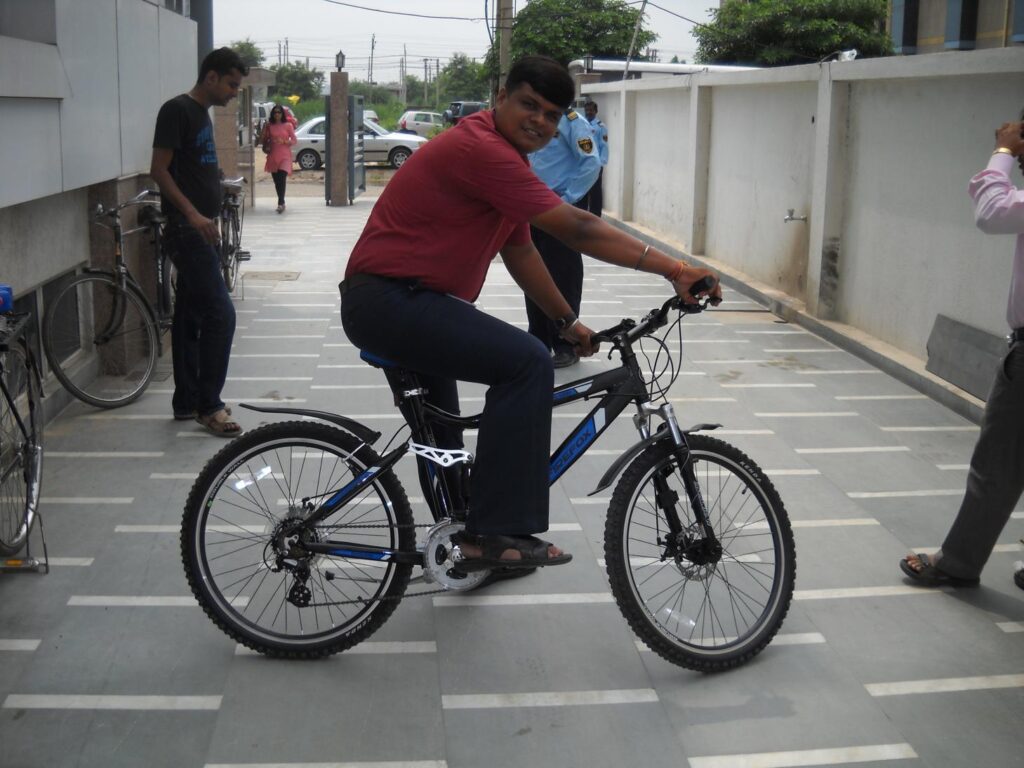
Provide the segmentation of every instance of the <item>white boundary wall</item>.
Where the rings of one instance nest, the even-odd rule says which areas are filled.
[[[988,162],[995,126],[1018,118],[1024,102],[1024,47],[867,60],[730,73],[709,73],[585,86],[609,128],[610,160],[605,172],[605,205],[610,215],[643,228],[684,251],[703,256],[741,277],[802,301],[811,315],[852,326],[919,358],[925,358],[927,338],[938,313],[996,334],[1006,333],[1005,311],[1013,248],[1013,237],[986,236],[975,228],[966,182]],[[790,207],[807,222],[783,220]]]

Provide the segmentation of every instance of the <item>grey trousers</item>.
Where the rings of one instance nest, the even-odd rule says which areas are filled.
[[[974,578],[979,576],[1024,489],[1024,343],[1018,342],[1013,344],[1000,366],[986,405],[979,438],[972,456],[965,494],[958,514],[942,546],[940,569],[949,575],[962,578]]]

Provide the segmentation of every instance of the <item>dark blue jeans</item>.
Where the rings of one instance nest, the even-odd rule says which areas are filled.
[[[225,406],[220,396],[225,382],[235,327],[235,310],[221,273],[219,256],[215,248],[204,241],[196,231],[188,227],[168,227],[165,233],[165,245],[177,269],[176,295],[172,331],[172,357],[175,389],[172,401],[173,412],[178,416],[195,411],[201,416],[211,415]]]
[[[482,312],[460,299],[389,280],[371,279],[343,292],[341,314],[344,330],[355,346],[429,377],[428,400],[449,411],[457,400],[456,380],[475,382],[488,385],[471,478],[470,503],[467,531],[477,534],[527,535],[548,530],[548,481],[553,378],[551,358],[540,342],[529,334]],[[446,441],[445,448],[461,448],[461,434],[452,429],[437,441]]]

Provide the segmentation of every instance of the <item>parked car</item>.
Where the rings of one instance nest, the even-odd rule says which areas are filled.
[[[379,124],[379,119],[378,115],[375,110],[371,109],[363,109],[363,116],[364,120],[371,121],[375,123]]]
[[[444,127],[444,120],[440,113],[411,110],[405,112],[398,121],[398,132],[412,133],[429,138],[431,133]]]
[[[452,101],[443,114],[444,122],[454,125],[462,118],[470,115],[474,113],[488,108],[488,104],[484,102],[460,101]]]
[[[405,133],[389,132],[374,122],[365,120],[362,127],[364,147],[364,161],[369,162],[386,162],[397,169],[427,140],[419,136]],[[326,154],[326,117],[318,116],[307,121],[296,130],[297,143],[294,148],[295,159],[302,170],[313,170],[322,167]]]

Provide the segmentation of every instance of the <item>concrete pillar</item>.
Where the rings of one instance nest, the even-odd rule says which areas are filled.
[[[807,268],[806,306],[811,315],[828,320],[837,319],[837,301],[842,265],[841,261],[843,226],[843,211],[845,204],[845,179],[848,167],[848,121],[850,90],[850,82],[833,82],[831,77],[825,75],[819,78],[815,125],[812,187]],[[824,64],[830,68],[834,64]]]
[[[688,162],[691,172],[688,182],[691,186],[692,208],[683,214],[689,216],[688,221],[684,221],[684,232],[690,252],[696,254],[704,253],[705,244],[708,198],[708,184],[711,132],[711,87],[700,87],[698,77],[691,77],[689,123]]]
[[[213,108],[212,120],[214,128],[214,136],[219,166],[227,177],[235,177],[239,175],[238,115],[238,104],[234,100],[225,106],[217,106]]]
[[[348,163],[348,131],[349,117],[348,110],[349,78],[347,72],[332,72],[329,102],[330,108],[330,134],[328,138],[329,151],[326,160],[330,167],[326,177],[330,183],[326,192],[327,204],[333,206],[346,206],[350,204],[349,196]]]
[[[636,92],[624,89],[621,93],[621,103],[619,127],[617,134],[622,137],[622,166],[620,190],[620,199],[618,209],[621,221],[629,221],[633,219],[634,211],[635,160],[636,152]]]

